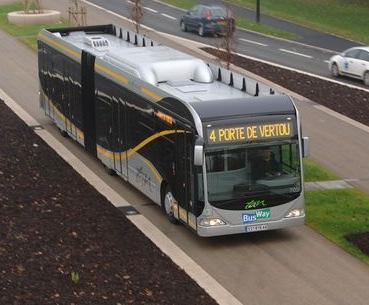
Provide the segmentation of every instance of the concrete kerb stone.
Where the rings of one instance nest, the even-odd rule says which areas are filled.
[[[148,220],[142,215],[136,214],[127,217],[145,236],[151,240],[169,257],[195,281],[213,298],[221,305],[241,305],[241,303],[226,289],[200,266]],[[45,129],[35,130],[36,134],[41,138],[62,158],[68,163],[98,191],[110,201],[114,205],[118,208],[131,206],[127,201],[116,192],[99,177],[52,135]],[[41,125],[10,97],[4,91],[0,89],[0,97],[13,112],[29,126],[39,126]]]
[[[23,11],[10,12],[7,16],[9,23],[19,25],[42,24],[49,24],[58,22],[60,20],[61,14],[59,11],[51,10],[43,10],[42,12],[36,13],[26,13]]]
[[[333,181],[326,181],[308,182],[304,183],[305,190],[308,191],[324,190],[337,189],[350,189],[354,187],[346,181],[344,180],[335,180]]]

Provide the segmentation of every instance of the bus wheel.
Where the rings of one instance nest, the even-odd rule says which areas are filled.
[[[178,220],[174,217],[173,206],[174,198],[170,189],[169,186],[166,186],[165,193],[164,197],[162,201],[162,206],[163,210],[167,217],[170,222],[174,224],[178,224]]]
[[[68,133],[66,131],[59,128],[59,133],[60,131],[61,136],[65,138],[68,137]]]
[[[116,174],[115,170],[112,169],[104,164],[103,163],[106,173],[107,171],[107,174],[111,176],[115,176]]]

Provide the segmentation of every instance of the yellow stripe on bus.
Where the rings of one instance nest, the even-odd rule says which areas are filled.
[[[114,158],[114,153],[106,149],[99,145],[96,145],[97,151],[100,154],[104,156],[109,159],[113,160]]]
[[[152,172],[156,178],[158,182],[161,182],[163,180],[162,177],[152,163],[148,160],[141,156],[140,156],[144,162],[149,168]]]
[[[123,83],[123,84],[127,85],[129,81],[127,80],[129,79],[116,72],[100,64],[95,64],[95,69],[106,74],[110,76],[114,79],[118,80],[118,81]]]
[[[146,145],[156,139],[163,136],[172,134],[177,133],[183,133],[186,131],[182,130],[167,130],[154,134],[143,141],[133,148],[128,150],[128,152],[123,153],[122,158],[128,158],[131,156]]]
[[[141,92],[147,96],[151,98],[156,102],[160,101],[162,98],[162,97],[150,90],[144,87],[141,87]]]
[[[62,50],[80,61],[81,57],[81,54],[78,52],[53,40],[49,38],[43,34],[39,34],[38,39],[48,43],[49,44],[57,48]]]
[[[77,138],[84,140],[84,133],[72,123],[69,119],[65,117],[63,113],[59,111],[59,110],[54,104],[51,99],[49,99],[43,91],[41,88],[43,96],[48,100],[48,101],[53,111],[53,113],[56,113],[60,120],[65,122],[66,125],[69,124],[73,130],[73,128],[76,130]]]

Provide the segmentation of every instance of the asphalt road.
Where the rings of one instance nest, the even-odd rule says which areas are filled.
[[[0,87],[12,97],[90,168],[125,198],[219,282],[244,304],[278,304],[295,305],[304,304],[341,305],[346,304],[367,305],[369,297],[369,267],[349,255],[307,227],[302,227],[257,234],[230,236],[207,239],[199,238],[182,226],[175,226],[169,223],[162,214],[160,208],[156,206],[148,199],[117,177],[108,176],[101,165],[94,159],[88,156],[79,145],[60,136],[57,130],[38,108],[37,55],[25,47],[0,31],[0,66],[7,68],[0,73]],[[312,157],[326,165],[343,177],[358,178],[364,189],[369,192],[368,180],[369,166],[368,154],[369,134],[320,110],[313,103],[297,102],[303,118],[304,133],[312,137]],[[101,23],[105,20],[118,24],[123,24],[120,20],[93,9],[89,9],[89,23]],[[64,10],[68,1],[44,0],[43,4]]]
[[[236,51],[242,54],[288,67],[325,77],[332,78],[328,70],[327,60],[333,55],[357,44],[343,39],[337,38],[331,35],[326,35],[285,22],[278,21],[286,29],[288,29],[306,37],[302,42],[312,44],[312,46],[297,44],[293,42],[264,36],[259,34],[241,30],[236,30],[235,41],[235,45]],[[209,37],[201,37],[194,33],[182,32],[179,25],[180,19],[185,11],[166,5],[159,1],[153,0],[143,0],[144,14],[143,24],[152,28],[158,31],[174,35],[210,45],[219,46],[220,42],[219,38]],[[130,18],[132,14],[133,3],[129,0],[88,0],[93,3],[126,17]],[[360,80],[354,80],[346,78],[339,78],[340,81],[366,88]],[[264,17],[266,23],[272,25],[277,22],[274,18]],[[242,10],[241,13],[246,15],[248,10]]]

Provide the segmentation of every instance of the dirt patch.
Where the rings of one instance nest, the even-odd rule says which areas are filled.
[[[306,75],[252,60],[240,56],[234,55],[232,61],[233,64],[269,80],[281,86],[299,94],[317,103],[325,106],[352,119],[369,126],[369,93],[362,90],[355,89]],[[216,56],[223,56],[223,53],[211,48],[204,48],[204,50]]]
[[[365,254],[369,256],[369,232],[365,232],[363,233],[359,233],[347,235],[345,238],[350,242],[356,246]]]
[[[0,146],[0,304],[89,304],[109,305],[126,304],[217,304],[186,273],[181,270],[148,239],[124,216],[67,164],[12,112],[0,100],[0,131],[1,135]]]

